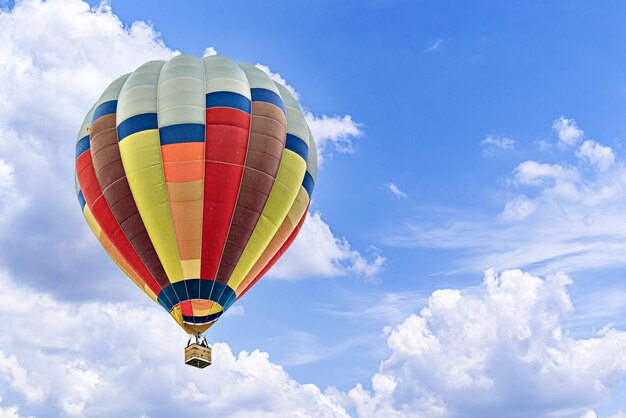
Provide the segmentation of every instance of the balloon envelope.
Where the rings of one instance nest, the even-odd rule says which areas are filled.
[[[168,61],[151,61],[112,82],[86,116],[79,133],[76,146],[76,185],[78,197],[86,221],[108,254],[127,276],[151,298],[169,312],[188,333],[203,332],[268,271],[294,240],[305,218],[316,177],[317,159],[314,141],[298,103],[288,90],[255,66],[236,63],[220,55],[201,58],[180,54]]]

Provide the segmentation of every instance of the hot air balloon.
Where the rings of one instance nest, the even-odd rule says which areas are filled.
[[[317,174],[317,155],[314,141],[299,104],[288,90],[255,66],[237,63],[222,56],[197,57],[190,55],[179,55],[167,61],[151,61],[112,82],[87,114],[80,129],[76,145],[76,191],[85,220],[109,256],[130,279],[155,302],[162,306],[191,337],[186,350],[186,364],[204,368],[211,363],[210,350],[202,334],[261,278],[285,252],[299,232],[309,205]]]

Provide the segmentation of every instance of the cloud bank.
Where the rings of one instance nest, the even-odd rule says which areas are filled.
[[[2,272],[0,276],[0,322],[11,325],[11,332],[0,336],[0,391],[3,395],[0,405],[8,415],[61,416],[173,416],[192,415],[200,409],[208,413],[234,417],[349,417],[344,409],[333,402],[314,385],[297,383],[281,367],[271,362],[267,353],[255,350],[234,355],[226,343],[213,344],[213,365],[201,371],[182,364],[182,349],[186,340],[174,322],[159,307],[139,308],[125,303],[63,302],[54,297],[17,284]]]
[[[141,308],[128,303],[66,302],[15,282],[6,273],[0,273],[0,322],[12,325],[12,332],[0,335],[0,409],[7,416],[180,416],[199,411],[231,417],[466,417],[568,417],[594,416],[593,409],[610,398],[611,389],[618,385],[626,372],[626,333],[607,326],[588,338],[574,338],[568,324],[575,311],[567,290],[572,280],[562,272],[542,278],[514,269],[499,274],[489,269],[479,287],[462,290],[443,289],[433,292],[424,308],[402,321],[397,327],[386,329],[388,354],[369,384],[357,384],[346,392],[296,381],[280,366],[270,361],[269,354],[255,350],[234,354],[226,343],[213,344],[214,365],[201,371],[182,364],[183,338],[174,322],[158,307]]]
[[[581,417],[590,407],[609,399],[611,388],[619,384],[626,371],[626,332],[616,330],[608,325],[591,338],[577,339],[570,334],[567,324],[574,310],[566,288],[572,281],[562,272],[543,279],[518,270],[505,271],[500,276],[493,270],[488,270],[479,288],[464,291],[445,289],[435,291],[419,314],[412,315],[389,333],[387,343],[392,355],[382,362],[378,372],[371,380],[371,391],[358,384],[346,394],[336,393],[334,397],[346,405],[352,405],[360,417],[554,417]]]

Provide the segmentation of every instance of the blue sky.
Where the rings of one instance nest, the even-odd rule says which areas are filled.
[[[180,408],[200,408],[227,416],[291,416],[297,405],[302,416],[423,416],[464,417],[513,416],[625,417],[626,327],[626,257],[626,173],[622,148],[626,134],[626,52],[623,2],[562,2],[477,2],[369,1],[210,2],[116,1],[104,4],[74,0],[4,2],[0,17],[0,53],[7,58],[0,66],[0,178],[0,279],[4,286],[0,319],[11,326],[0,340],[0,416],[111,416],[169,416]],[[168,316],[124,280],[89,233],[72,194],[73,142],[84,113],[113,78],[150,59],[166,59],[177,51],[201,55],[209,48],[238,61],[261,64],[296,90],[321,149],[322,164],[305,230],[281,263],[206,334],[221,362],[203,376],[178,364],[185,338]],[[46,337],[25,343],[23,307],[10,302],[22,299],[40,315]],[[160,352],[136,364],[141,373],[125,370],[124,361],[136,355],[143,334]],[[63,376],[56,386],[53,372],[42,369],[33,358],[44,361]],[[76,319],[100,311],[90,325]],[[210,398],[213,390],[225,401],[221,405]],[[103,364],[95,365],[94,346]],[[74,339],[82,331],[90,342]],[[212,381],[227,382],[217,391]]]

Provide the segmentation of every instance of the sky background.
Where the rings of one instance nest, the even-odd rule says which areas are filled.
[[[93,416],[166,417],[201,411],[206,415],[277,417],[626,417],[626,171],[623,146],[626,136],[626,4],[622,2],[560,1],[274,1],[132,1],[26,0],[0,2],[0,328],[0,417]],[[151,59],[167,59],[178,53],[215,54],[262,66],[272,77],[294,88],[319,146],[321,164],[309,216],[299,237],[282,260],[206,334],[213,346],[214,365],[199,371],[183,365],[182,354],[187,338],[170,317],[131,284],[107,257],[83,221],[73,187],[74,143],[82,118],[111,80]]]

